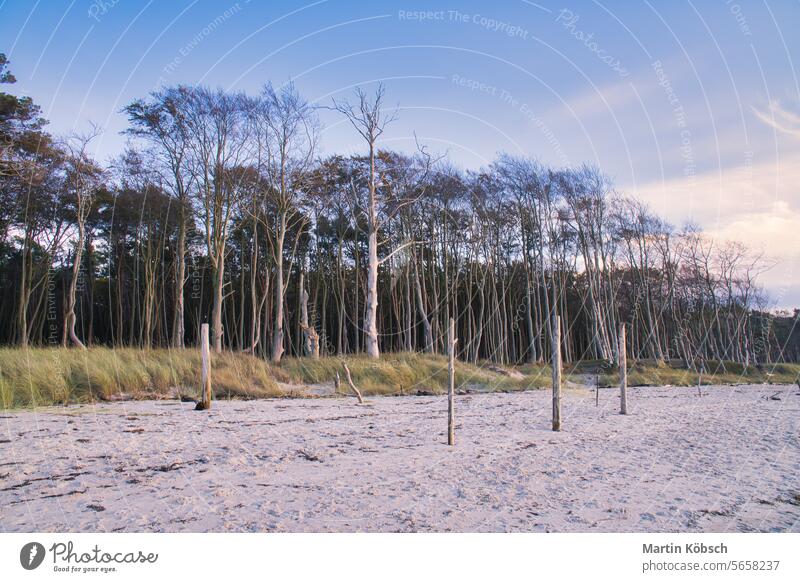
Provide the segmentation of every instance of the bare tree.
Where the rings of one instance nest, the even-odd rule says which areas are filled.
[[[368,257],[366,303],[364,322],[366,338],[366,351],[369,357],[378,358],[380,354],[377,324],[378,296],[378,235],[379,225],[377,192],[376,165],[377,143],[386,126],[396,118],[395,112],[387,114],[382,110],[385,91],[383,84],[379,84],[372,99],[359,87],[356,92],[358,103],[355,107],[347,101],[341,102],[334,101],[334,108],[345,116],[358,133],[367,143],[369,152],[368,189],[368,198],[366,210],[368,245]]]
[[[78,283],[81,271],[82,256],[86,235],[86,221],[91,211],[94,198],[103,172],[91,157],[88,150],[91,143],[101,132],[97,126],[93,126],[87,133],[73,134],[64,140],[63,146],[66,152],[65,162],[68,188],[71,193],[74,204],[74,215],[77,232],[71,278],[68,291],[65,324],[69,339],[76,347],[85,348],[84,344],[78,337],[76,331],[76,318],[75,309]]]
[[[178,219],[175,265],[174,309],[172,339],[172,347],[183,348],[185,339],[185,300],[187,228],[191,219],[191,206],[189,194],[193,186],[192,175],[187,167],[189,140],[186,110],[190,102],[188,89],[178,87],[152,92],[147,100],[137,100],[125,107],[131,126],[128,133],[145,139],[155,147],[157,164],[154,169],[162,173],[176,203]]]
[[[260,214],[269,222],[271,248],[275,267],[274,302],[274,312],[271,357],[273,363],[279,363],[284,352],[284,323],[285,297],[288,281],[284,273],[284,258],[287,234],[294,229],[299,234],[301,223],[305,221],[305,215],[300,211],[308,184],[308,175],[312,167],[318,139],[319,127],[314,110],[299,94],[291,83],[276,91],[270,84],[266,86],[252,111],[252,118],[259,152],[266,154],[258,156],[260,170],[266,178],[267,188],[262,194],[266,203],[271,205],[273,211]],[[291,252],[293,260],[297,238]]]
[[[212,90],[202,87],[181,89],[186,93],[185,117],[191,169],[200,211],[200,219],[204,227],[206,246],[212,273],[213,299],[212,316],[213,344],[215,352],[221,352],[223,348],[223,309],[225,278],[225,266],[229,229],[233,214],[243,193],[241,163],[246,158],[248,101],[242,93],[229,94],[219,90]]]
[[[747,367],[800,358],[798,312],[775,313],[757,280],[770,261],[737,243],[714,239],[691,225],[677,231],[638,202],[623,199],[597,167],[550,169],[527,157],[502,155],[488,167],[470,173],[433,162],[422,147],[414,156],[378,147],[393,114],[384,113],[384,87],[369,95],[358,89],[354,102],[333,102],[369,147],[363,155],[334,155],[319,163],[314,160],[319,129],[312,110],[291,85],[277,90],[268,85],[258,97],[203,88],[177,87],[156,92],[125,107],[137,147],[125,153],[114,180],[107,180],[87,152],[96,132],[70,138],[54,148],[32,101],[0,93],[7,107],[0,111],[0,297],[0,342],[26,345],[57,341],[79,345],[182,346],[211,314],[215,350],[228,346],[280,362],[285,351],[308,356],[401,350],[443,351],[451,317],[463,342],[459,356],[472,361],[544,363],[553,352],[553,316],[562,320],[559,350],[567,361],[620,358],[617,331],[625,323],[627,355],[666,364],[679,359],[696,372],[723,370],[733,362]],[[0,83],[11,81],[0,54]]]

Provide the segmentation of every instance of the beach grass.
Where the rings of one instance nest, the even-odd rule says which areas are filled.
[[[338,370],[342,381],[346,382],[342,373],[342,363],[346,362],[351,372],[354,383],[366,394],[400,395],[421,392],[439,394],[447,391],[448,369],[447,357],[441,355],[406,352],[382,354],[378,361],[362,355],[343,358],[332,357],[315,360],[306,358],[287,358],[281,363],[280,368],[275,370],[276,375],[285,381],[312,384],[332,381]],[[539,375],[527,376],[509,375],[490,369],[486,363],[473,364],[457,361],[455,369],[455,384],[458,389],[477,389],[483,391],[506,391],[545,387]]]
[[[3,408],[12,408],[109,400],[122,396],[139,399],[161,397],[193,396],[200,385],[201,363],[199,350],[194,349],[178,350],[156,349],[151,350],[98,348],[86,349],[36,348],[22,349],[0,348],[0,403]],[[267,363],[252,356],[227,352],[216,356],[211,360],[216,398],[248,398],[277,396],[282,395]]]
[[[789,364],[783,363],[746,366],[738,362],[706,360],[704,371],[693,369],[681,361],[659,362],[652,360],[628,360],[628,385],[633,386],[687,386],[706,385],[769,384],[795,384],[800,378],[800,364]],[[617,366],[598,361],[585,361],[578,363],[565,365],[565,374],[578,377],[597,376],[596,382],[602,387],[619,385],[619,370]]]
[[[0,348],[0,406],[4,409],[113,400],[196,397],[200,383],[201,357],[197,349],[174,350],[94,347],[86,350],[55,348]],[[383,354],[378,361],[362,355],[314,359],[288,357],[278,367],[261,358],[242,353],[225,352],[212,356],[212,376],[215,399],[280,397],[294,394],[285,387],[324,384],[332,385],[338,371],[341,381],[341,392],[348,392],[342,364],[346,362],[354,382],[364,395],[445,394],[447,387],[447,358],[441,355],[403,352]],[[629,362],[628,378],[630,386],[665,385],[677,386],[754,383],[793,384],[800,378],[800,364],[746,366],[730,362],[706,362],[706,373],[700,374],[681,363],[662,363],[640,360]],[[549,388],[551,380],[551,367],[531,364],[515,367],[497,367],[488,362],[469,363],[456,361],[456,386],[459,391],[489,392]],[[614,386],[620,381],[617,367],[596,360],[564,364],[564,379],[572,383]]]

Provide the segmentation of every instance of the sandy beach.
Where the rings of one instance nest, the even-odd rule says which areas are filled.
[[[601,389],[599,407],[591,389],[566,390],[563,402],[564,431],[550,431],[550,392],[471,394],[457,397],[457,446],[445,446],[446,398],[430,396],[374,397],[361,407],[351,398],[288,399],[216,402],[211,412],[195,412],[191,403],[147,401],[46,408],[2,413],[0,420],[0,531],[199,532],[354,532],[475,531],[486,532],[737,532],[800,531],[800,395],[796,386],[755,386],[695,388],[643,387],[629,390],[630,416],[619,416],[617,391]]]

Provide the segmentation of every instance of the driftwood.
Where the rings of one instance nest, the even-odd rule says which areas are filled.
[[[344,361],[342,364],[345,374],[346,379],[350,388],[354,392],[357,397],[359,405],[364,403],[362,396],[359,390],[353,382],[349,368]]]
[[[495,365],[488,365],[487,369],[493,372],[497,373],[501,375],[520,380],[525,379],[525,375],[517,370],[511,370]]]

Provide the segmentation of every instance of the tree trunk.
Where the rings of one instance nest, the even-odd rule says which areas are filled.
[[[424,336],[424,351],[431,354],[434,350],[432,328],[425,306],[415,252],[414,256],[415,284],[415,292],[417,300],[418,312],[423,324]]]
[[[66,318],[66,327],[69,340],[76,346],[82,348],[86,347],[78,337],[75,330],[76,324],[76,316],[75,311],[78,279],[80,271],[83,245],[84,241],[84,225],[79,223],[79,236],[76,247],[73,264],[72,275],[70,282],[68,294],[68,304]]]
[[[218,353],[222,353],[223,341],[223,302],[224,280],[224,251],[218,254],[215,266],[213,270],[213,288],[214,294],[212,314],[213,341],[214,351]]]
[[[302,349],[304,356],[319,359],[319,336],[313,325],[309,325],[308,310],[308,302],[309,296],[304,285],[304,276],[301,272],[300,279],[300,327],[302,332],[303,344]]]
[[[371,358],[379,358],[380,353],[378,344],[377,315],[378,298],[377,291],[378,262],[377,255],[377,231],[372,227],[370,227],[369,240],[369,256],[367,282],[367,292],[365,318],[366,350],[367,355]]]
[[[30,238],[26,232],[23,249],[21,255],[22,262],[20,287],[19,288],[18,324],[19,343],[20,347],[27,347],[29,342],[27,315],[30,293],[29,289],[31,284],[28,274],[28,266],[31,260],[30,243]]]
[[[283,213],[280,219],[281,221],[276,242],[275,256],[276,268],[275,295],[275,317],[273,329],[272,348],[272,354],[271,358],[272,362],[276,364],[280,363],[284,350],[284,286],[283,263],[283,253],[286,225],[286,217]]]
[[[250,281],[251,313],[249,347],[246,351],[255,355],[259,337],[261,305],[258,299],[258,287],[257,283],[258,277],[258,261],[259,257],[258,248],[258,220],[254,217],[253,224],[253,235],[250,266]]]
[[[378,271],[377,236],[378,226],[375,175],[375,157],[374,142],[370,141],[369,205],[368,212],[368,260],[367,291],[365,317],[366,349],[367,355],[371,358],[379,358],[380,353],[378,341],[377,318],[378,301],[377,288]]]
[[[180,349],[184,348],[185,336],[184,301],[184,287],[186,276],[186,265],[185,261],[186,249],[186,229],[185,218],[181,209],[179,221],[176,255],[175,290],[174,303],[174,311],[172,345],[175,348]]]

